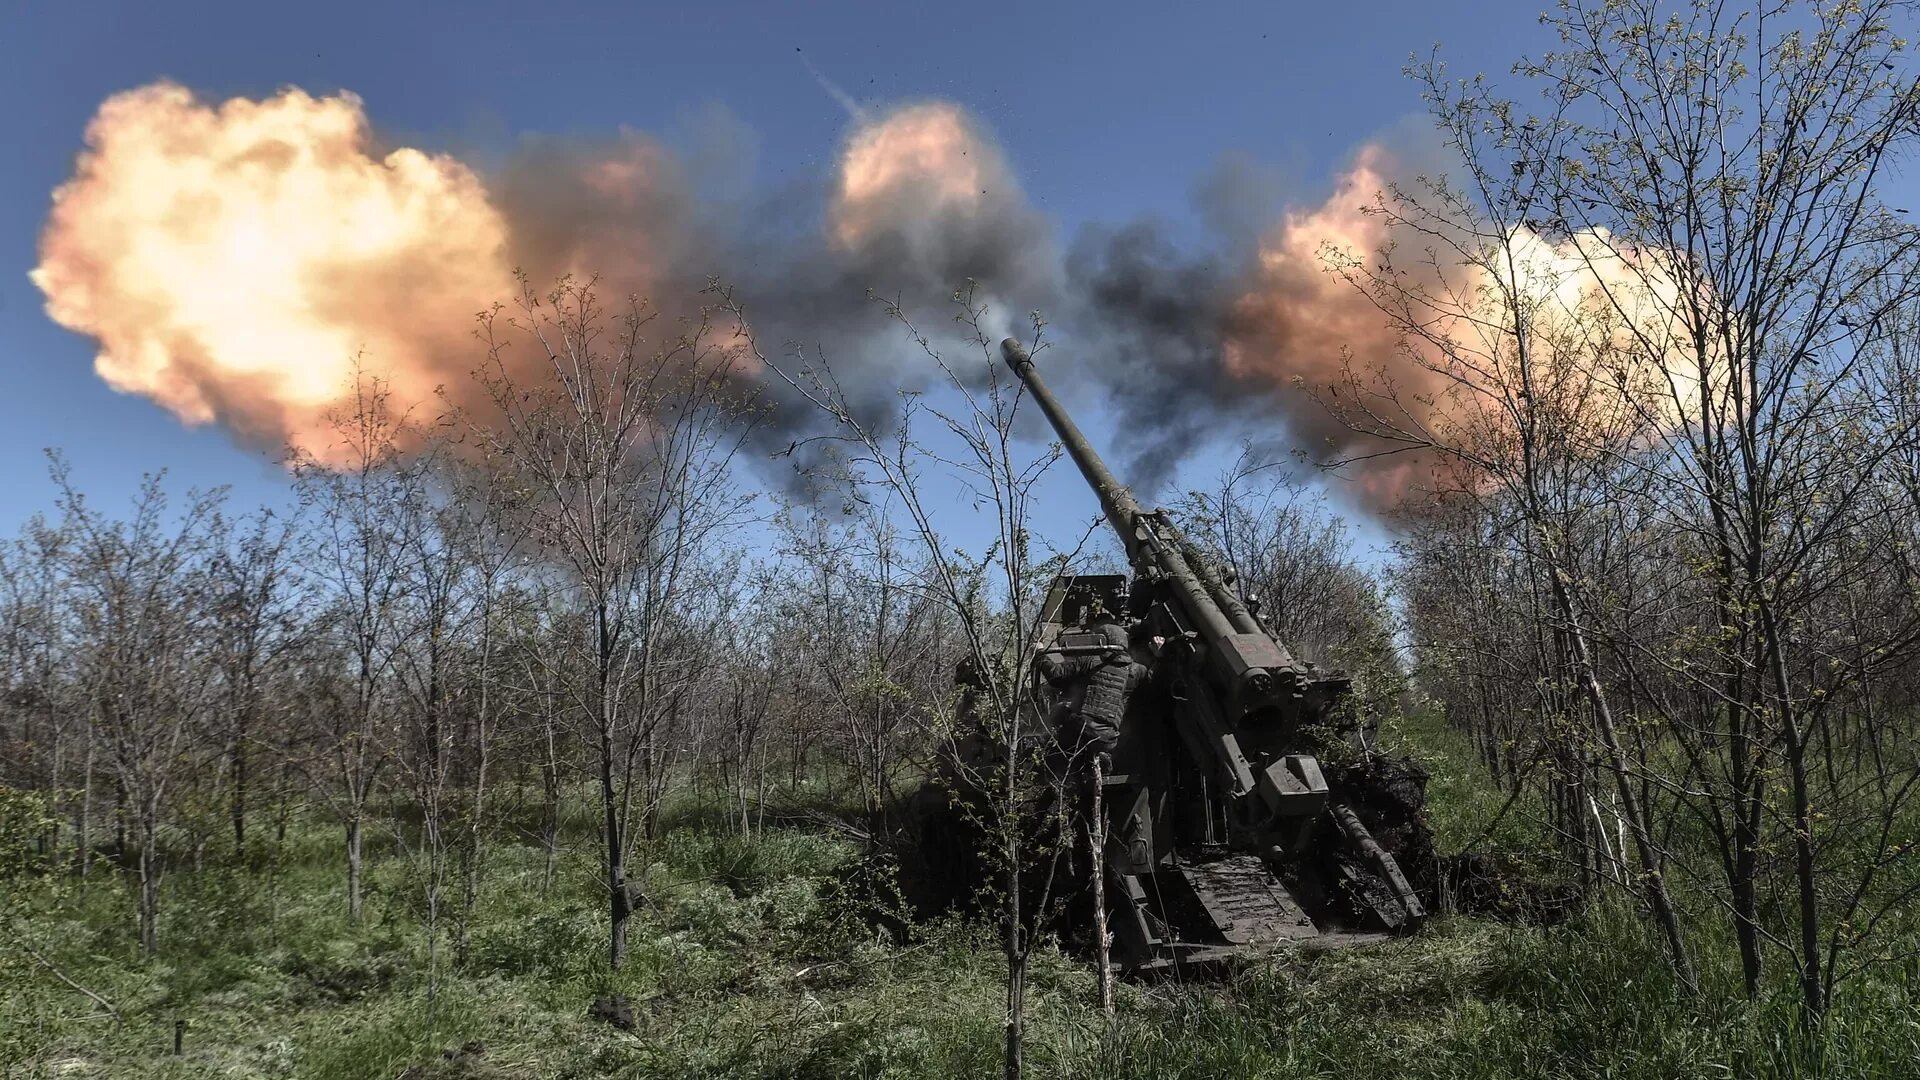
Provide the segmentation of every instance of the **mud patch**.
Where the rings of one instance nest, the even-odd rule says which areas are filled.
[[[597,997],[589,1009],[589,1017],[624,1031],[633,1031],[636,1026],[635,1012],[631,1002],[624,994]]]

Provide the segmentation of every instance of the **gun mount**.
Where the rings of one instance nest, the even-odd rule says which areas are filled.
[[[1043,610],[1036,675],[1051,688],[1053,719],[1075,761],[1101,753],[1110,764],[1101,786],[1106,813],[1106,895],[1120,965],[1131,971],[1178,970],[1249,948],[1289,941],[1359,942],[1413,929],[1426,914],[1393,853],[1375,839],[1357,808],[1366,804],[1362,769],[1325,769],[1312,749],[1339,728],[1349,688],[1347,677],[1302,662],[1264,626],[1237,592],[1186,539],[1164,511],[1144,509],[1114,476],[1051,392],[1021,343],[1008,338],[1001,351],[1093,490],[1130,560],[1133,576],[1066,576],[1054,582]]]

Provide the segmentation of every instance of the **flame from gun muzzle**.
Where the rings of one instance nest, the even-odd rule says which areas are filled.
[[[1430,238],[1398,234],[1379,209],[1388,203],[1397,166],[1385,146],[1363,147],[1328,199],[1315,208],[1288,213],[1260,242],[1256,267],[1234,307],[1223,355],[1230,380],[1297,389],[1283,399],[1302,447],[1323,460],[1368,457],[1398,444],[1359,433],[1341,410],[1361,398],[1389,422],[1446,443],[1473,443],[1484,453],[1511,436],[1514,395],[1531,407],[1560,409],[1571,428],[1598,442],[1625,428],[1671,429],[1683,422],[1697,379],[1681,346],[1679,288],[1657,252],[1632,252],[1600,230],[1578,230],[1554,240],[1520,223],[1471,260],[1423,261],[1418,252],[1435,245]],[[1434,452],[1417,450],[1368,463],[1353,474],[1361,501],[1379,510],[1394,506],[1445,465]],[[1411,338],[1364,292],[1334,268],[1344,263],[1383,267],[1389,249],[1398,249],[1389,273],[1400,275],[1410,314],[1431,336]],[[1526,389],[1502,327],[1513,327],[1518,308],[1535,351]]]
[[[235,100],[209,107],[179,85],[161,83],[111,97],[89,124],[74,176],[57,190],[32,279],[45,294],[51,319],[99,341],[95,370],[114,389],[151,398],[190,425],[224,418],[244,434],[325,449],[323,411],[342,395],[358,353],[377,357],[398,400],[422,402],[448,374],[478,307],[513,287],[506,260],[507,223],[489,202],[479,178],[459,161],[406,148],[375,154],[359,99],[349,94],[319,99],[293,89],[265,101]]]
[[[962,108],[935,100],[859,117],[839,154],[818,230],[760,229],[780,247],[715,231],[677,154],[638,132],[595,142],[529,137],[501,170],[485,175],[451,155],[380,146],[358,97],[287,90],[262,100],[202,101],[176,83],[156,83],[108,98],[91,121],[72,177],[57,189],[32,275],[53,320],[98,342],[95,370],[114,389],[148,397],[191,426],[219,422],[253,444],[293,448],[326,463],[338,457],[330,413],[348,403],[359,362],[386,383],[394,412],[432,415],[437,391],[471,405],[475,314],[517,294],[516,269],[541,286],[564,274],[600,275],[604,296],[694,290],[710,276],[767,266],[748,301],[784,317],[781,337],[843,340],[861,290],[911,282],[945,291],[974,276],[1011,311],[1059,286],[1068,310],[1095,286],[1061,273],[1046,221],[1029,206],[1000,148]],[[1311,395],[1286,390],[1337,386],[1349,362],[1380,365],[1431,425],[1476,422],[1472,397],[1435,370],[1430,354],[1405,349],[1377,307],[1325,268],[1329,249],[1367,255],[1392,239],[1381,217],[1364,212],[1396,170],[1383,146],[1367,146],[1322,205],[1288,213],[1263,238],[1246,274],[1226,277],[1226,304],[1133,304],[1138,292],[1117,291],[1114,311],[1086,305],[1085,318],[1132,313],[1179,321],[1207,358],[1197,369],[1144,380],[1102,364],[1115,394],[1135,394],[1126,423],[1180,427],[1165,390],[1196,396],[1214,414],[1256,399],[1285,414],[1293,441],[1322,458],[1366,448]],[[1661,280],[1642,266],[1583,259],[1580,235],[1554,243],[1521,226],[1509,240],[1531,289],[1573,311],[1603,290],[1661,292]],[[1416,457],[1358,471],[1365,502],[1395,503],[1428,464]],[[891,359],[842,372],[847,389],[884,402],[914,376]],[[1475,271],[1456,270],[1441,284],[1472,292]],[[1168,277],[1165,266],[1143,264],[1141,278]],[[1162,353],[1145,348],[1146,364],[1167,364]]]
[[[96,340],[95,372],[113,389],[150,398],[190,426],[219,422],[247,441],[335,464],[348,453],[337,441],[331,414],[348,406],[359,369],[383,381],[392,412],[430,419],[440,391],[469,406],[483,404],[467,376],[484,354],[472,334],[478,312],[518,296],[517,269],[541,289],[563,275],[596,276],[603,297],[697,292],[729,238],[707,223],[677,156],[637,132],[595,142],[530,136],[500,171],[485,176],[452,155],[380,146],[359,98],[349,93],[317,97],[292,88],[262,100],[202,101],[181,85],[163,82],[114,95],[91,120],[72,177],[56,190],[32,275],[53,321]],[[778,288],[794,290],[783,310],[825,320],[846,307],[809,303],[805,278],[860,272],[876,260],[921,278],[947,277],[948,237],[968,231],[980,216],[1022,202],[999,150],[956,105],[930,102],[863,118],[848,136],[826,210],[823,236],[779,241],[801,251],[726,250],[738,262],[793,267],[752,299],[779,308]]]

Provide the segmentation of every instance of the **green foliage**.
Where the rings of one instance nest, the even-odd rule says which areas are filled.
[[[46,868],[48,857],[44,844],[57,824],[47,798],[39,793],[0,787],[0,883],[9,883]]]
[[[1510,806],[1509,793],[1489,783],[1467,737],[1450,728],[1431,711],[1412,712],[1393,725],[1390,747],[1415,757],[1428,771],[1429,823],[1434,832],[1436,849],[1445,853],[1468,849],[1526,857],[1542,855],[1552,850],[1551,837],[1543,821],[1527,807]]]
[[[586,970],[586,961],[598,947],[603,930],[593,912],[583,907],[557,906],[549,909],[524,912],[513,919],[485,924],[474,934],[469,961],[472,970],[509,978],[534,977],[552,979],[576,977]]]
[[[853,854],[847,846],[828,835],[790,830],[769,830],[748,838],[736,832],[707,829],[682,829],[662,838],[652,855],[672,873],[684,879],[713,881],[727,886],[737,896],[746,896],[776,881],[792,877],[826,877],[846,864]]]
[[[443,963],[430,984],[422,926],[404,891],[405,859],[389,851],[368,867],[375,888],[363,923],[348,922],[331,826],[297,826],[279,856],[170,874],[171,919],[158,962],[139,964],[124,885],[100,870],[83,882],[29,866],[10,897],[61,971],[117,1004],[124,1027],[40,967],[9,967],[0,1000],[0,1065],[30,1075],[477,1080],[514,1078],[995,1077],[1000,1065],[1003,965],[992,926],[960,919],[908,927],[884,915],[884,873],[839,837],[797,828],[745,835],[688,821],[642,851],[644,892],[623,970],[608,971],[596,854],[587,834],[572,834],[551,882],[538,848],[500,842],[490,855],[466,964]],[[1749,1005],[1737,995],[1737,972],[1709,970],[1706,1006],[1682,998],[1636,911],[1602,902],[1568,924],[1550,930],[1459,918],[1443,920],[1416,938],[1379,947],[1256,958],[1216,983],[1121,985],[1118,1018],[1110,1027],[1097,1012],[1093,974],[1083,960],[1041,947],[1029,971],[1029,1073],[1079,1078],[1259,1076],[1371,1078],[1899,1077],[1920,1051],[1913,962],[1892,962],[1850,986],[1815,1039],[1796,1029],[1790,986]],[[1432,795],[1443,837],[1484,833],[1505,798],[1478,783],[1468,750],[1418,716],[1398,731],[1433,769]],[[635,1028],[626,1032],[590,1015],[595,999],[617,995],[631,1005]],[[1543,841],[1511,814],[1491,834],[1517,853]],[[184,1057],[169,1057],[174,1020],[189,1021]],[[1725,933],[1723,923],[1701,917],[1696,934]]]

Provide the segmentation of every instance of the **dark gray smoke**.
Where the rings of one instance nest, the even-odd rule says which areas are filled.
[[[833,174],[787,184],[752,200],[726,167],[744,159],[739,136],[690,139],[702,151],[684,156],[634,132],[594,144],[547,138],[529,140],[499,176],[496,200],[514,226],[516,256],[537,278],[570,266],[591,266],[603,279],[603,291],[646,291],[665,317],[684,318],[703,300],[708,282],[722,282],[740,302],[758,348],[790,373],[831,370],[838,395],[866,424],[884,429],[899,406],[900,392],[924,390],[943,374],[911,336],[921,333],[964,380],[981,381],[988,367],[967,326],[956,325],[954,294],[972,282],[974,303],[990,308],[982,329],[991,340],[1021,327],[1016,312],[1057,307],[1059,260],[1051,223],[1028,204],[994,141],[971,118],[950,104],[932,103],[904,107],[855,125]],[[825,418],[776,376],[761,379],[765,416],[755,435],[768,455],[803,448]],[[912,332],[882,301],[892,301],[912,322]],[[709,198],[715,187],[735,192],[734,198]]]
[[[1227,373],[1223,358],[1241,274],[1221,264],[1180,251],[1158,225],[1142,222],[1115,229],[1088,227],[1076,239],[1066,259],[1066,277],[1071,297],[1070,318],[1083,369],[1100,381],[1118,412],[1121,447],[1115,455],[1125,480],[1144,498],[1160,491],[1199,442],[1220,431],[1223,421],[1236,422],[1272,407],[1266,387],[1240,386]]]
[[[1050,221],[1029,204],[991,135],[957,107],[936,101],[861,118],[832,172],[758,195],[733,171],[751,160],[747,137],[725,116],[694,123],[687,153],[633,133],[598,143],[532,138],[499,174],[495,198],[514,228],[516,257],[537,276],[568,266],[593,266],[615,292],[641,281],[665,314],[684,318],[710,280],[724,282],[743,305],[758,347],[790,373],[832,370],[835,393],[870,427],[886,429],[904,393],[924,390],[945,377],[912,336],[921,333],[964,380],[982,382],[993,364],[954,320],[956,290],[967,288],[991,310],[982,328],[989,340],[1025,331],[1027,311],[1038,308],[1055,323],[1046,367],[1057,392],[1083,405],[1103,401],[1117,411],[1118,437],[1108,456],[1143,498],[1160,493],[1198,446],[1225,433],[1276,444],[1285,435],[1306,463],[1373,447],[1339,424],[1317,398],[1344,377],[1350,358],[1363,366],[1391,359],[1393,336],[1359,293],[1328,278],[1316,249],[1324,235],[1344,240],[1367,236],[1360,204],[1377,196],[1381,155],[1368,151],[1326,204],[1289,218],[1286,181],[1278,172],[1229,154],[1196,187],[1193,205],[1207,237],[1184,246],[1156,221],[1085,227],[1062,256]],[[812,463],[825,417],[777,377],[762,382],[764,419],[755,435],[762,454]],[[806,470],[780,465],[767,474],[790,484]],[[1042,440],[1050,434],[1035,413],[1026,434]],[[912,320],[913,332],[889,311],[890,301]]]
[[[34,275],[55,319],[101,342],[97,369],[116,388],[149,396],[190,423],[220,422],[242,439],[326,452],[332,379],[358,350],[409,414],[435,408],[437,387],[460,406],[484,407],[466,375],[475,365],[471,311],[494,300],[511,302],[516,270],[542,295],[564,276],[593,275],[609,310],[633,296],[659,311],[655,333],[670,339],[713,298],[709,280],[730,286],[762,351],[778,364],[830,367],[840,402],[876,428],[897,414],[901,398],[946,378],[915,338],[924,336],[961,380],[976,385],[996,371],[993,354],[954,321],[956,289],[989,310],[977,334],[989,341],[1026,329],[1025,312],[1038,308],[1053,321],[1050,381],[1078,407],[1105,394],[1123,423],[1112,457],[1146,496],[1158,491],[1199,441],[1237,426],[1284,425],[1319,451],[1341,438],[1293,378],[1319,382],[1338,372],[1346,343],[1381,352],[1380,320],[1328,284],[1312,251],[1317,238],[1363,236],[1364,158],[1330,201],[1299,220],[1285,214],[1276,176],[1238,159],[1203,183],[1197,204],[1218,239],[1187,250],[1151,223],[1085,230],[1063,258],[1052,224],[1029,203],[995,139],[957,105],[935,101],[858,114],[825,175],[759,193],[751,182],[754,136],[721,109],[690,114],[677,135],[527,136],[490,169],[376,139],[357,97],[318,98],[290,89],[263,101],[203,102],[183,87],[162,82],[110,98],[88,130],[88,150],[59,194]],[[757,434],[767,454],[806,443],[828,420],[777,378],[761,375],[767,418]],[[895,303],[914,322],[912,332],[873,296]],[[1033,437],[1047,436],[1038,415],[1027,411]]]
[[[1363,208],[1378,202],[1392,163],[1377,145],[1367,146],[1324,203],[1291,212],[1280,176],[1230,155],[1195,190],[1195,209],[1213,237],[1196,248],[1181,247],[1155,222],[1082,230],[1066,257],[1065,291],[1075,333],[1100,360],[1095,365],[1117,411],[1129,450],[1122,459],[1130,479],[1144,494],[1160,489],[1201,442],[1229,434],[1270,447],[1289,446],[1301,469],[1395,450],[1395,445],[1355,431],[1328,404],[1358,385],[1378,387],[1381,375],[1419,392],[1431,374],[1408,362],[1388,318],[1355,286],[1329,271],[1326,246],[1368,259],[1386,238],[1380,219]],[[1407,456],[1384,467],[1373,463],[1352,494],[1364,502],[1385,506],[1398,499],[1423,464]]]

